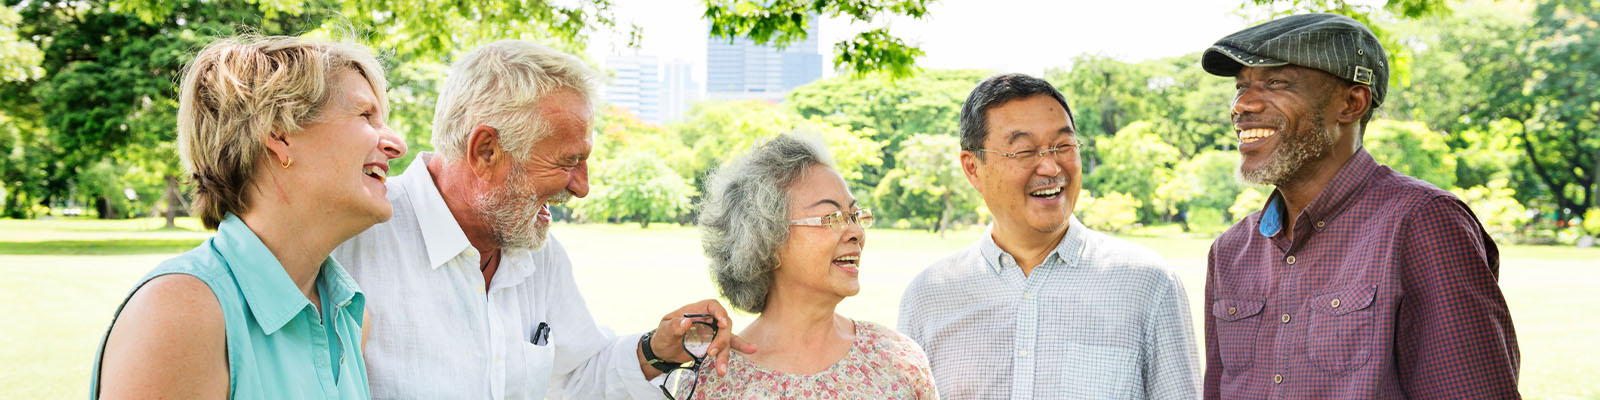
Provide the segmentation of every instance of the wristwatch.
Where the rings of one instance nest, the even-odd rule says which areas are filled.
[[[663,360],[656,356],[652,349],[651,340],[656,330],[653,330],[641,336],[639,346],[647,362],[653,367],[665,374],[670,372],[675,369],[681,368],[681,363],[675,363]]]

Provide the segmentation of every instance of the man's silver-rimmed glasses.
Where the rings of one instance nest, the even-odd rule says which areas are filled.
[[[872,213],[869,209],[863,208],[850,213],[845,213],[842,209],[823,216],[791,220],[790,226],[825,226],[837,231],[844,230],[849,224],[854,223],[859,225],[863,228],[868,228],[872,226],[874,219]]]
[[[704,363],[708,350],[716,336],[718,329],[714,324],[703,320],[713,316],[709,314],[683,314],[685,318],[697,319],[690,324],[688,331],[683,336],[682,345],[684,349],[693,359],[693,366],[674,369],[667,374],[665,381],[660,388],[669,400],[692,400],[698,381],[698,371]]]
[[[1076,151],[1088,147],[1079,142],[1073,142],[1037,150],[1023,150],[1015,152],[1004,152],[987,149],[975,149],[977,151],[996,154],[1006,158],[1024,163],[1035,163],[1047,156],[1070,155],[1077,155]]]

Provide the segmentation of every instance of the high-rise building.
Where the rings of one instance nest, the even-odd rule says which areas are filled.
[[[733,40],[712,37],[707,40],[707,97],[714,99],[759,99],[779,102],[790,90],[820,78],[822,74],[822,58],[818,49],[818,16],[812,15],[812,25],[807,27],[807,39],[781,49],[771,46],[757,45],[749,39],[741,37]]]
[[[629,110],[641,120],[657,124],[663,124],[675,120],[688,110],[690,103],[699,98],[699,87],[693,77],[691,64],[681,61],[661,61],[655,56],[614,56],[607,59],[607,66],[615,75],[609,79],[605,89],[605,101],[611,105]]]

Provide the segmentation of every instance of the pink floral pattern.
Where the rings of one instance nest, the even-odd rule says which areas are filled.
[[[883,326],[870,322],[854,321],[856,332],[854,345],[846,356],[824,371],[809,375],[790,374],[766,369],[742,357],[736,351],[731,355],[726,377],[707,372],[701,375],[694,399],[938,399],[926,356],[920,346],[909,338]]]

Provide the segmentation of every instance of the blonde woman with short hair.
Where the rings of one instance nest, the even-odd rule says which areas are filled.
[[[118,312],[101,346],[91,380],[91,398],[369,398],[365,364],[360,353],[365,301],[360,289],[329,253],[339,244],[393,214],[385,189],[389,161],[406,153],[404,142],[386,125],[385,74],[369,51],[358,46],[285,37],[223,39],[204,48],[186,68],[179,93],[178,138],[182,163],[196,186],[193,212],[217,235],[181,256],[165,261],[138,282]]]

